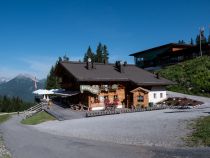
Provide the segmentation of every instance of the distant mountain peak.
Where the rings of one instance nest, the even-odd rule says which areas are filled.
[[[10,79],[5,77],[0,77],[0,84],[8,82]]]
[[[22,79],[26,79],[25,78],[33,80],[35,80],[35,76],[33,76],[29,74],[22,74],[22,73],[18,75],[14,78]],[[37,79],[36,78],[36,80],[37,80]]]
[[[34,94],[31,92],[33,92],[35,88],[34,79],[35,77],[31,75],[27,74],[19,74],[14,78],[10,80],[7,82],[0,84],[0,96],[4,96],[4,95],[12,97],[14,96],[19,97],[25,101],[33,102],[34,100]],[[37,88],[39,89],[43,89],[45,86],[45,80],[39,80],[41,81],[37,82]]]

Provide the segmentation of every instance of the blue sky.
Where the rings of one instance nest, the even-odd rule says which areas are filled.
[[[205,34],[207,37],[209,33],[210,17],[210,0],[170,0],[141,0],[114,0],[48,0],[0,0],[0,56],[1,60],[0,65],[0,76],[13,77],[20,73],[28,73],[39,78],[45,78],[50,68],[55,62],[58,57],[67,54],[71,60],[81,60],[89,45],[95,51],[97,45],[100,41],[108,46],[111,61],[120,60],[126,60],[130,63],[133,63],[133,58],[128,56],[131,53],[171,42],[175,42],[182,40],[189,42],[191,37],[195,38],[200,26],[205,26]]]

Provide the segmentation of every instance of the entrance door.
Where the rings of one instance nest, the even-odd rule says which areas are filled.
[[[127,104],[126,108],[132,108],[133,104],[133,94],[131,92],[128,96],[127,94],[127,103],[126,106]]]

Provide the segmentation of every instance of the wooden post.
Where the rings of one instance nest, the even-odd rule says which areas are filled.
[[[128,103],[128,99],[129,95],[127,93],[127,109],[129,104]]]

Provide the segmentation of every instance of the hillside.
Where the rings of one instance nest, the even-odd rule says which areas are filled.
[[[208,56],[202,56],[204,57],[199,57],[195,59],[190,60],[171,66],[169,66],[165,68],[158,71],[160,74],[162,76],[177,83],[177,85],[168,86],[167,88],[172,91],[185,93],[187,94],[191,94],[210,97],[210,57]]]
[[[22,75],[18,75],[18,76],[7,82],[0,84],[0,96],[6,95],[6,96],[10,97],[17,96],[21,98],[23,100],[29,102],[33,102],[34,100],[34,95],[32,93],[34,90],[34,81],[28,76]],[[40,80],[37,84],[38,89],[40,88],[44,88],[45,82],[45,80]]]

